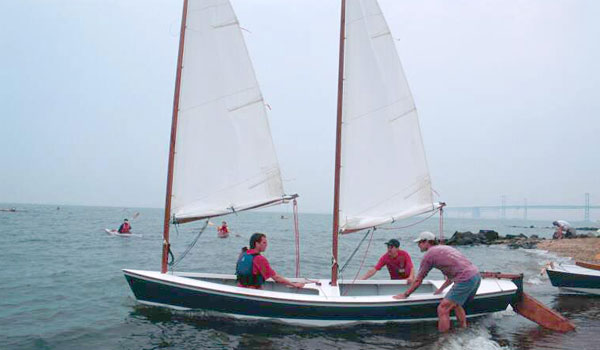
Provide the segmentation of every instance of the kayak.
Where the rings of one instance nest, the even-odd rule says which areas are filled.
[[[128,233],[120,233],[116,230],[112,229],[105,229],[105,232],[108,234],[112,236],[127,237],[132,237],[130,236],[138,237],[142,237],[142,234]]]

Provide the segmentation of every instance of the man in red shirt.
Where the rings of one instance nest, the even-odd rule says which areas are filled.
[[[387,252],[381,256],[377,264],[366,273],[361,279],[365,280],[371,277],[384,266],[387,266],[391,280],[406,279],[410,285],[414,279],[413,264],[409,254],[405,251],[399,249],[400,242],[395,239],[391,239],[386,243],[387,247]]]
[[[254,233],[250,239],[250,248],[241,254],[253,255],[252,266],[252,278],[246,278],[246,280],[240,280],[240,276],[238,276],[239,286],[257,289],[261,289],[265,281],[270,278],[279,283],[285,284],[291,287],[298,288],[303,288],[306,283],[294,282],[290,281],[284,277],[277,274],[270,266],[268,260],[260,254],[265,251],[268,245],[266,235],[261,233]]]

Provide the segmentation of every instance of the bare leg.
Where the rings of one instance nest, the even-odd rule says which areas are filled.
[[[454,312],[459,323],[461,328],[466,328],[467,326],[466,312],[465,311],[463,307],[459,305],[456,305],[455,309],[454,307]]]
[[[447,332],[450,328],[450,314],[451,310],[457,306],[454,302],[444,298],[438,306],[437,311],[439,320],[438,323],[438,330],[441,332]]]

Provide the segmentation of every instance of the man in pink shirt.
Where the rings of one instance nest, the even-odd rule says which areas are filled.
[[[464,308],[465,303],[473,299],[481,282],[481,278],[477,267],[470,262],[467,258],[454,248],[447,246],[438,244],[434,234],[430,232],[425,231],[420,233],[419,237],[415,240],[422,252],[426,252],[420,265],[419,272],[415,280],[405,292],[394,296],[395,299],[405,299],[419,287],[425,277],[429,272],[434,267],[442,271],[446,279],[442,286],[435,291],[434,294],[441,294],[445,288],[454,283],[453,287],[449,291],[442,300],[437,309],[439,320],[437,329],[441,332],[445,332],[449,330],[450,326],[450,313],[453,309],[461,327],[465,328],[467,326],[466,315]]]
[[[414,273],[413,264],[409,254],[406,251],[399,249],[400,242],[395,239],[391,239],[386,243],[387,247],[387,252],[381,256],[377,264],[366,273],[361,279],[365,280],[371,277],[384,266],[387,266],[391,280],[406,279],[410,285],[414,279]]]
[[[252,272],[251,276],[240,276],[238,273],[238,286],[256,289],[262,289],[262,286],[267,279],[271,278],[276,282],[285,284],[291,287],[299,288],[303,288],[305,284],[298,282],[292,282],[282,276],[278,275],[275,270],[272,269],[268,261],[261,253],[265,251],[268,245],[266,235],[261,233],[255,233],[251,236],[249,244],[251,248],[242,252],[238,261],[238,267],[244,258],[252,259]]]

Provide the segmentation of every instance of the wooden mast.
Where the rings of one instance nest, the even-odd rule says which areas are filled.
[[[171,202],[173,178],[174,157],[176,140],[176,134],[178,117],[182,64],[183,58],[184,44],[187,12],[188,0],[183,0],[183,9],[180,33],[178,56],[173,107],[169,156],[168,165],[168,171],[166,191],[165,210],[163,236],[163,247],[162,256],[161,273],[166,273],[168,269],[168,257],[170,244],[169,243],[169,234],[171,210]]]
[[[331,286],[337,286],[338,264],[338,245],[339,223],[339,205],[340,183],[341,159],[341,137],[343,94],[344,64],[344,51],[345,29],[345,14],[346,0],[341,0],[341,7],[340,33],[339,48],[338,88],[337,111],[336,136],[335,170],[334,181],[333,229],[332,254],[332,267]]]

